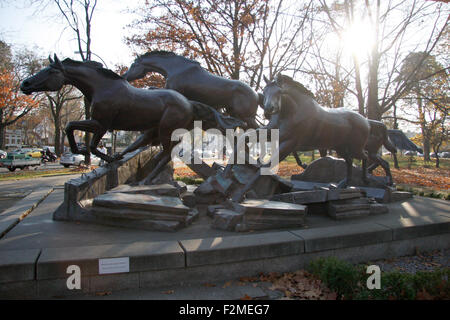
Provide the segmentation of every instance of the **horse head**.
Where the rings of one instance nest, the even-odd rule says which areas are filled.
[[[142,62],[141,64],[142,57],[139,57],[135,59],[135,60],[128,70],[124,75],[123,73],[123,78],[127,80],[128,81],[132,81],[138,79],[140,79],[144,77],[148,71],[147,71],[145,66]]]
[[[65,83],[65,68],[55,53],[53,61],[49,55],[50,65],[40,71],[34,75],[24,80],[21,85],[20,88],[22,92],[28,95],[34,92],[49,91],[58,91]]]
[[[281,86],[277,80],[273,81],[268,80],[264,75],[263,78],[266,83],[266,87],[263,90],[263,97],[264,95],[263,104],[264,114],[267,120],[274,114],[278,114],[281,110],[282,98],[284,91]]]

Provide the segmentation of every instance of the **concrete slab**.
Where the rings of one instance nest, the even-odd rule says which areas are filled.
[[[138,209],[153,211],[163,211],[173,213],[188,214],[189,208],[182,203],[180,199],[176,197],[156,196],[141,194],[113,193],[107,193],[96,197],[93,202],[93,206],[108,207],[116,208],[121,207],[121,208]]]
[[[383,242],[392,241],[392,229],[373,223],[358,223],[360,224],[343,225],[330,227],[299,230],[290,231],[295,235],[301,237],[305,242],[305,252],[312,252],[351,247],[356,247]]]
[[[1,287],[4,283],[20,281],[34,280],[35,272],[35,264],[41,252],[41,249],[25,249],[23,250],[12,250],[0,251],[0,281]]]
[[[147,185],[132,186],[124,184],[125,185],[120,185],[106,192],[109,193],[121,193],[140,194],[157,195],[177,197],[180,194],[178,189],[174,186],[169,184]]]
[[[53,187],[46,187],[34,191],[21,200],[17,202],[12,206],[5,210],[0,214],[0,238],[9,230],[22,220],[25,216],[31,212],[34,208],[52,192]]]
[[[301,254],[304,251],[303,240],[288,232],[273,232],[269,234],[259,234],[236,236],[209,238],[186,240],[181,240],[180,243],[186,253],[186,264],[188,267],[193,266],[205,265],[268,258],[278,256]]]
[[[260,214],[269,215],[271,214],[283,216],[301,215],[305,216],[308,208],[304,205],[284,202],[264,200],[257,200],[249,199],[239,204],[245,208],[245,214]]]
[[[37,266],[37,280],[50,279],[67,277],[67,268],[70,264],[79,266],[83,275],[99,275],[99,259],[125,257],[129,257],[129,273],[144,271],[177,268],[182,268],[185,264],[184,252],[176,241],[168,241],[166,242],[137,242],[126,244],[107,245],[65,248],[44,248],[38,261]]]
[[[380,225],[385,226],[393,230],[393,240],[399,240],[412,239],[414,238],[428,236],[445,233],[450,233],[450,217],[443,215],[428,215],[430,216],[411,217],[407,218],[393,219],[388,218],[383,221],[378,223]]]

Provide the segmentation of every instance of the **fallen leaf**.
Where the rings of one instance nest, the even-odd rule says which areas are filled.
[[[216,285],[211,283],[204,283],[203,286],[208,287],[216,287]]]
[[[164,291],[161,293],[166,294],[173,294],[174,292],[174,290],[166,290],[168,291]]]
[[[244,295],[246,296],[241,297],[240,300],[252,300],[252,298],[246,294]]]

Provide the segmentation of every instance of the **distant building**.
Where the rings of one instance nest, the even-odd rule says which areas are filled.
[[[8,150],[9,149],[20,147],[23,143],[24,137],[23,130],[19,129],[6,129],[5,132],[5,146]]]

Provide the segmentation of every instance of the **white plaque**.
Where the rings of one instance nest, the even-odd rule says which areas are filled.
[[[105,274],[122,273],[129,272],[129,257],[120,257],[122,258],[117,258],[99,259],[99,274]]]

